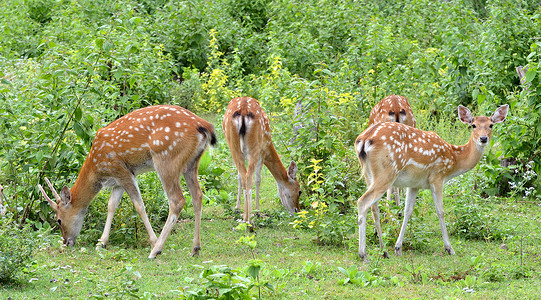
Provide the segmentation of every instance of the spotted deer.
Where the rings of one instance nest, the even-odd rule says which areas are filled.
[[[366,192],[358,199],[359,255],[362,260],[366,259],[366,222],[368,209],[377,202],[386,190],[391,186],[402,187],[407,187],[404,218],[399,236],[395,246],[395,254],[401,255],[405,229],[413,211],[417,194],[420,189],[430,189],[434,202],[442,233],[445,250],[451,255],[455,254],[449,239],[444,219],[443,200],[443,185],[450,179],[471,170],[478,164],[491,137],[493,124],[503,122],[508,114],[508,105],[503,105],[498,108],[491,117],[482,116],[474,117],[466,107],[458,106],[458,113],[460,120],[472,128],[471,136],[467,144],[460,146],[452,145],[446,142],[434,132],[423,131],[400,123],[377,123],[369,127],[356,138],[355,147],[363,172],[368,187]],[[374,221],[377,232],[381,236],[379,219]],[[386,257],[387,254],[380,239],[380,246]]]
[[[255,173],[255,208],[259,210],[259,188],[261,180],[262,165],[266,166],[276,181],[281,202],[286,209],[292,214],[299,211],[299,197],[301,193],[299,182],[296,178],[297,166],[293,160],[286,171],[273,145],[271,134],[269,119],[257,100],[249,97],[233,98],[229,104],[223,120],[223,131],[233,159],[238,171],[238,191],[236,208],[240,210],[242,198],[244,201],[244,209],[243,220],[249,223],[251,218],[253,178]]]
[[[389,95],[381,100],[379,103],[374,106],[369,116],[369,126],[381,122],[395,122],[404,124],[409,126],[416,127],[416,120],[410,105],[406,97],[395,95]],[[387,198],[389,202],[394,197],[395,204],[398,206],[400,203],[400,189],[391,187],[387,192]],[[380,209],[375,205],[376,209]]]
[[[200,249],[200,231],[202,208],[202,194],[197,178],[200,159],[208,144],[216,144],[215,130],[211,124],[182,107],[169,105],[157,105],[136,110],[118,119],[97,132],[88,155],[72,188],[64,186],[59,195],[49,180],[45,179],[55,197],[56,201],[51,200],[39,184],[40,190],[56,214],[57,223],[60,227],[65,245],[73,246],[80,232],[88,207],[99,191],[105,187],[112,187],[108,208],[107,218],[104,230],[99,242],[103,247],[107,244],[113,217],[124,192],[128,194],[146,229],[152,249],[148,258],[154,258],[161,252],[165,242],[177,220],[180,212],[185,205],[185,201],[180,185],[180,173],[184,177],[192,198],[195,214],[195,225],[192,254],[197,255]],[[136,179],[136,175],[155,170],[158,174],[169,201],[169,215],[158,239],[149,221]]]

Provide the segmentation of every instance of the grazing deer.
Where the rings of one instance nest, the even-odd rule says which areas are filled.
[[[366,225],[367,211],[372,205],[376,205],[379,199],[390,186],[407,187],[404,219],[398,239],[395,246],[395,254],[401,255],[405,229],[413,211],[417,194],[420,189],[430,189],[433,199],[442,232],[445,250],[451,255],[455,254],[450,242],[444,220],[443,199],[443,185],[450,179],[466,172],[476,166],[482,157],[483,152],[491,137],[493,124],[504,121],[508,112],[508,104],[499,107],[491,117],[482,116],[474,117],[468,109],[462,106],[458,106],[458,115],[462,122],[470,125],[472,132],[468,143],[461,146],[452,145],[446,142],[434,132],[427,132],[399,123],[378,123],[371,126],[358,136],[355,143],[356,150],[368,188],[358,201],[359,253],[360,258],[364,260],[366,256]],[[378,218],[375,225],[379,235],[381,231]],[[386,254],[380,241],[381,250]]]
[[[99,191],[105,187],[112,187],[112,191],[108,204],[108,212],[106,225],[99,241],[104,248],[108,240],[114,213],[118,206],[124,191],[128,194],[147,231],[152,249],[148,258],[155,258],[161,251],[167,238],[176,222],[185,202],[180,185],[180,173],[184,176],[193,202],[195,214],[195,228],[192,254],[197,255],[200,249],[200,230],[202,207],[202,193],[197,179],[199,162],[207,144],[216,144],[215,130],[211,124],[182,107],[169,105],[157,105],[136,110],[118,119],[97,132],[89,153],[72,188],[64,186],[59,195],[47,178],[46,181],[56,198],[56,202],[50,199],[39,184],[40,189],[54,211],[66,245],[72,246],[80,232],[88,207]],[[169,214],[158,240],[149,221],[136,180],[137,175],[153,170],[157,172],[169,200]]]
[[[397,95],[389,95],[381,100],[371,111],[369,118],[369,126],[379,122],[395,122],[405,124],[409,126],[416,127],[416,121],[407,98]],[[389,202],[394,197],[395,203],[398,207],[400,203],[400,189],[391,187],[387,192],[387,198]],[[374,206],[379,210],[378,205]]]
[[[287,171],[283,165],[273,145],[271,134],[269,119],[257,100],[249,97],[231,99],[224,117],[223,126],[224,134],[238,172],[238,192],[236,208],[240,210],[241,201],[244,197],[244,211],[243,220],[250,223],[253,180],[255,172],[255,202],[256,210],[259,210],[259,188],[261,180],[261,170],[263,164],[267,167],[277,182],[279,197],[285,208],[292,214],[299,211],[300,184],[296,178],[297,166],[293,160]]]

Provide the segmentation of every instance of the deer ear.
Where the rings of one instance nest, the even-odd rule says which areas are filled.
[[[506,104],[501,106],[495,111],[491,117],[491,121],[494,123],[496,123],[503,122],[506,118],[508,113],[509,105]]]
[[[466,124],[471,124],[473,121],[473,117],[469,109],[461,105],[459,105],[458,108],[458,114],[461,121]]]
[[[66,186],[64,186],[60,193],[60,197],[64,205],[67,205],[71,203],[71,194],[69,188]]]
[[[288,169],[288,176],[293,179],[295,180],[296,179],[296,175],[298,170],[298,168],[295,162],[293,161],[291,161],[291,162]]]

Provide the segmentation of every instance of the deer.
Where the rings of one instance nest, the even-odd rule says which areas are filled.
[[[496,109],[491,117],[483,116],[473,117],[469,109],[463,106],[458,106],[458,115],[460,120],[472,128],[470,139],[465,145],[459,146],[449,144],[434,132],[424,131],[404,124],[393,122],[377,123],[369,127],[358,136],[355,142],[355,150],[363,170],[363,176],[367,183],[367,190],[357,201],[358,210],[359,244],[358,255],[364,262],[367,258],[366,249],[366,222],[368,209],[377,203],[385,191],[391,186],[407,188],[404,217],[399,236],[395,245],[395,254],[401,256],[405,231],[412,214],[417,194],[420,189],[430,189],[443,237],[444,248],[449,255],[455,254],[449,239],[444,219],[443,198],[443,186],[449,180],[470,170],[476,166],[482,158],[484,150],[491,140],[493,124],[503,122],[507,117],[509,105],[503,105]],[[375,220],[376,232],[381,233],[379,219]],[[384,257],[388,257],[380,238],[380,246]]]
[[[296,177],[298,169],[296,163],[292,160],[287,171],[282,163],[278,154],[274,147],[272,139],[269,119],[257,100],[249,97],[241,97],[230,100],[223,121],[223,132],[234,162],[238,172],[238,190],[236,208],[240,211],[242,198],[244,201],[243,221],[249,223],[251,219],[253,179],[255,173],[255,209],[259,211],[259,188],[261,181],[261,175],[262,165],[266,166],[276,181],[280,200],[283,206],[288,210],[291,215],[299,211],[299,198],[301,194],[300,185]]]
[[[405,124],[416,128],[416,120],[410,105],[406,97],[398,95],[389,95],[381,100],[379,103],[374,106],[369,115],[369,126],[379,122],[395,122]],[[400,189],[391,187],[387,192],[387,200],[390,202],[394,195],[395,205],[400,206]]]
[[[105,127],[98,130],[96,134],[90,150],[71,189],[66,186],[58,193],[47,177],[45,180],[57,201],[51,200],[41,185],[37,185],[56,215],[56,222],[60,228],[64,244],[73,247],[80,232],[89,206],[101,189],[111,187],[112,191],[108,203],[107,218],[103,233],[98,242],[102,247],[106,247],[109,238],[113,217],[124,192],[128,194],[147,231],[151,248],[149,258],[153,259],[160,253],[185,204],[185,200],[180,185],[180,174],[184,176],[194,207],[195,222],[192,255],[198,255],[201,248],[200,232],[202,209],[202,192],[197,178],[200,159],[208,144],[215,145],[217,141],[213,125],[184,108],[172,105],[157,105],[138,109],[114,121]],[[156,171],[167,196],[169,204],[169,214],[158,239],[150,224],[135,176],[150,171]]]

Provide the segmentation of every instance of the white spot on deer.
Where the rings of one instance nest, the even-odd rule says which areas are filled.
[[[180,122],[176,122],[176,124],[175,124],[177,128],[181,126]]]
[[[170,128],[169,127],[165,127],[164,131],[165,129],[165,132],[170,132]]]

